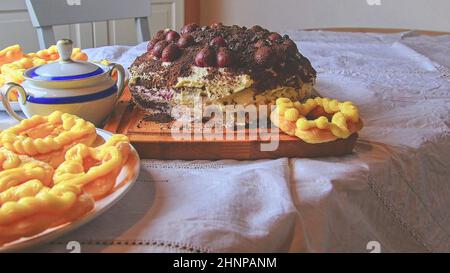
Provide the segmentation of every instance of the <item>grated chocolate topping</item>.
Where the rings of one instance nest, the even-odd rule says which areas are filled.
[[[224,67],[226,71],[233,75],[249,74],[254,82],[252,87],[261,92],[281,86],[290,86],[298,89],[302,83],[313,82],[316,76],[316,72],[308,59],[299,52],[296,45],[287,35],[282,36],[277,33],[273,33],[259,26],[255,26],[249,29],[235,25],[227,26],[220,24],[215,24],[211,26],[200,27],[194,24],[183,27],[181,36],[190,35],[189,39],[184,39],[185,44],[178,43],[179,50],[171,57],[170,52],[162,53],[163,58],[173,58],[169,65],[163,65],[162,58],[156,56],[161,53],[153,49],[159,41],[167,40],[171,43],[177,44],[177,35],[170,31],[159,30],[149,43],[149,51],[136,59],[130,69],[136,80],[131,84],[144,86],[149,89],[165,88],[170,90],[177,83],[178,77],[186,77],[190,75],[192,66],[204,66],[209,68],[207,78],[212,79],[216,73],[219,73],[219,67]],[[208,53],[201,56],[197,55],[202,51]],[[167,38],[169,32],[171,37]],[[149,77],[144,75],[155,75]],[[168,43],[164,42],[163,47]],[[224,39],[214,39],[220,37]],[[190,44],[185,41],[189,40]]]

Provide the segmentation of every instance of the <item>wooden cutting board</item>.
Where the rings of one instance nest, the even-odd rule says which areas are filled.
[[[280,132],[278,148],[273,151],[262,151],[261,147],[261,143],[268,143],[270,140],[263,141],[259,136],[259,131],[256,139],[250,139],[248,136],[256,131],[249,131],[252,129],[243,129],[243,131],[235,131],[235,134],[245,134],[245,140],[235,138],[226,140],[209,140],[207,135],[193,136],[187,139],[179,139],[171,135],[171,123],[159,123],[143,120],[145,113],[129,104],[130,94],[127,89],[103,129],[116,133],[124,134],[128,136],[133,145],[138,151],[141,158],[152,159],[206,160],[229,159],[245,160],[256,159],[269,159],[285,157],[292,158],[337,156],[351,153],[356,143],[357,137],[357,133],[344,140],[338,140],[334,142],[318,144],[309,144],[302,141],[295,137],[289,136]]]

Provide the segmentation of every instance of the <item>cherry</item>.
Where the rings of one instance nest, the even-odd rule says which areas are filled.
[[[177,43],[178,47],[182,48],[186,48],[194,44],[195,42],[193,36],[189,34],[184,34],[186,35],[181,36]]]
[[[152,39],[152,40],[148,42],[147,47],[147,51],[150,52],[154,47],[159,40],[155,39]]]
[[[166,37],[166,41],[171,42],[176,42],[180,37],[180,36],[176,31],[170,30],[172,31],[167,32]]]
[[[268,37],[269,40],[273,42],[280,40],[283,37],[280,34],[276,33],[271,33]]]
[[[266,46],[266,42],[263,40],[258,40],[254,45],[255,48],[259,48],[265,46]]]
[[[211,23],[211,28],[217,28],[222,26],[224,25],[220,22],[216,22],[212,24]]]
[[[232,65],[233,61],[233,55],[231,51],[227,49],[222,47],[223,48],[220,48],[217,54],[217,65],[220,67],[228,67]]]
[[[274,50],[271,47],[265,46],[256,50],[254,57],[256,63],[264,67],[272,67],[275,62],[275,54]]]
[[[195,64],[200,67],[204,67],[213,66],[215,65],[216,58],[214,50],[208,47],[206,47],[199,51],[195,57]]]
[[[217,37],[213,38],[210,42],[210,45],[213,46],[222,47],[226,47],[226,41],[221,37]]]
[[[162,52],[164,49],[169,43],[167,41],[163,40],[156,43],[152,50],[152,55],[158,58],[160,58],[162,56]]]
[[[257,25],[254,26],[250,28],[252,29],[250,29],[251,31],[256,33],[259,32],[263,31],[264,30],[261,26]]]
[[[188,24],[182,27],[181,32],[180,30],[181,34],[184,34],[192,32],[200,28],[198,24],[194,23],[189,23],[191,24]]]
[[[179,48],[174,44],[168,44],[170,45],[166,46],[162,52],[162,58],[161,56],[162,61],[166,62],[170,62],[175,60],[179,57],[180,53],[181,53]]]

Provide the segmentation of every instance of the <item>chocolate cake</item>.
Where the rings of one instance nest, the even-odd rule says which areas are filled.
[[[226,26],[220,23],[201,27],[196,24],[188,24],[181,29],[180,33],[169,29],[158,31],[148,45],[147,52],[136,59],[130,68],[131,75],[130,88],[133,100],[136,105],[151,114],[160,116],[165,114],[169,114],[173,106],[180,105],[193,106],[195,99],[200,97],[204,103],[223,105],[234,104],[247,105],[252,104],[256,105],[273,104],[278,97],[286,97],[292,100],[300,100],[310,95],[316,76],[316,72],[307,58],[300,54],[295,43],[286,35],[282,36],[259,26],[249,28],[237,26]]]

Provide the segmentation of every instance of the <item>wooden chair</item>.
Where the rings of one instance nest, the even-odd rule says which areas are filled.
[[[151,11],[151,0],[56,0],[26,0],[26,5],[31,18],[32,25],[37,31],[39,44],[41,48],[47,48],[56,42],[53,27],[59,25],[66,25],[82,23],[90,23],[104,21],[124,19],[135,18],[138,42],[148,41],[150,38],[150,33],[148,21]]]

